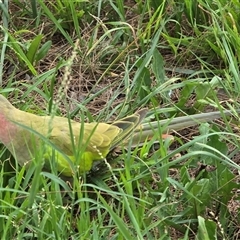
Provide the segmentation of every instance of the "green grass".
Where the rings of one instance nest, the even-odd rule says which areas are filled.
[[[165,141],[160,137],[163,130],[159,127],[154,138],[141,146],[131,147],[131,141],[126,148],[119,147],[117,151],[108,156],[109,165],[101,164],[83,176],[76,175],[71,179],[62,178],[52,164],[50,172],[43,168],[44,148],[36,152],[35,161],[29,168],[19,166],[3,145],[0,145],[0,234],[3,239],[176,239],[238,239],[240,218],[239,195],[239,117],[235,110],[239,108],[239,95],[240,83],[239,78],[240,26],[239,22],[240,3],[236,1],[185,0],[131,1],[113,0],[95,1],[54,1],[40,0],[30,1],[4,1],[0,5],[2,20],[2,31],[0,67],[0,93],[5,95],[19,109],[41,115],[60,115],[83,121],[108,121],[128,115],[140,108],[148,107],[151,111],[144,122],[193,114],[200,112],[227,109],[233,110],[233,117],[222,115],[222,119],[213,123],[203,123],[198,126],[173,133],[175,137],[175,142]]]

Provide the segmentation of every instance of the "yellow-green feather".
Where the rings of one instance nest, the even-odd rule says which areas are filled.
[[[180,117],[172,120],[165,120],[148,123],[138,126],[146,115],[147,109],[143,109],[132,115],[116,121],[111,124],[103,123],[86,123],[82,124],[74,121],[70,121],[71,127],[67,118],[57,117],[51,118],[47,116],[39,116],[29,113],[21,111],[12,106],[10,102],[0,94],[0,140],[10,151],[20,165],[26,164],[32,160],[35,155],[35,151],[40,147],[44,140],[48,141],[44,156],[46,164],[53,159],[53,149],[56,149],[55,154],[55,158],[57,165],[58,171],[67,176],[71,176],[77,165],[80,173],[90,170],[94,160],[100,160],[106,157],[109,152],[123,141],[123,144],[126,144],[129,137],[133,135],[133,144],[139,144],[139,141],[143,142],[148,138],[159,132],[159,127],[170,123],[165,131],[177,130],[188,126],[192,126],[204,121],[216,119],[222,116],[221,112],[204,113],[191,116]],[[227,110],[222,112],[227,115],[231,115],[233,113]],[[238,108],[235,112],[240,112]]]
[[[46,162],[52,160],[52,153],[55,148],[55,159],[58,171],[67,176],[71,176],[77,166],[80,173],[88,171],[92,168],[93,161],[100,160],[106,157],[110,150],[111,150],[122,141],[129,137],[133,131],[140,123],[144,117],[147,111],[146,109],[141,110],[135,114],[124,118],[111,124],[103,123],[86,123],[82,124],[74,121],[70,121],[66,118],[56,116],[52,118],[48,116],[39,116],[19,110],[12,106],[7,99],[0,95],[0,141],[8,148],[20,165],[24,165],[31,161],[34,156],[34,151],[39,148],[45,138],[52,143],[55,147],[47,146],[44,156]]]

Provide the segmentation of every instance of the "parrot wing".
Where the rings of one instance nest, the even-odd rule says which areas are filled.
[[[112,149],[118,145],[124,140],[128,139],[133,132],[136,128],[142,121],[146,115],[148,111],[148,109],[146,108],[140,110],[134,114],[126,117],[117,121],[113,122],[112,125],[116,126],[121,129],[122,129],[121,133],[116,137],[112,143],[111,148]]]
[[[117,127],[109,124],[103,123],[86,123],[82,124],[75,122],[71,122],[71,127],[72,131],[70,131],[69,123],[65,122],[65,124],[61,124],[53,128],[49,137],[49,140],[55,144],[57,148],[58,148],[63,152],[68,155],[72,156],[74,153],[74,146],[77,150],[81,146],[83,151],[97,152],[99,151],[102,153],[108,152],[110,148],[112,142],[122,130]],[[85,128],[81,133],[81,127]],[[70,136],[72,132],[73,136]]]

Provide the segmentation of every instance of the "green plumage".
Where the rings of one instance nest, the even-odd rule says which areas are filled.
[[[124,118],[111,124],[103,123],[80,123],[61,117],[39,116],[19,110],[12,106],[8,100],[0,94],[0,140],[10,151],[20,165],[27,164],[31,162],[44,141],[46,140],[44,158],[46,165],[50,165],[50,160],[55,159],[58,171],[67,176],[71,176],[77,167],[80,174],[91,169],[94,161],[102,160],[115,146],[127,143],[130,136],[133,146],[141,144],[147,139],[156,135],[160,138],[160,133],[168,133],[174,130],[179,130],[186,127],[196,125],[202,122],[213,120],[221,117],[223,113],[219,112],[203,113],[190,116],[186,116],[146,123],[139,125],[147,113],[147,109],[143,109],[134,114]],[[222,112],[226,115],[232,115],[231,111],[226,110]],[[165,125],[165,129],[158,130]],[[53,159],[53,148],[55,154]],[[236,112],[240,112],[239,108]]]
[[[20,165],[26,164],[32,160],[36,151],[40,146],[44,138],[48,139],[56,148],[55,155],[58,171],[67,176],[72,176],[73,172],[73,167],[78,167],[80,173],[88,171],[92,168],[93,161],[100,160],[106,157],[109,152],[122,141],[126,139],[140,123],[146,114],[147,110],[143,109],[132,115],[124,118],[111,124],[103,123],[86,123],[82,124],[74,121],[70,121],[66,118],[60,117],[39,116],[19,110],[12,106],[7,99],[0,95],[0,140],[10,151]],[[53,147],[47,145],[44,156],[46,163],[52,158]]]

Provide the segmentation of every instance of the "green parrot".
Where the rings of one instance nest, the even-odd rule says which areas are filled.
[[[139,143],[140,141],[144,142],[148,138],[153,136],[159,127],[165,124],[167,120],[156,122],[141,124],[149,109],[144,108],[138,111],[134,114],[109,124],[107,123],[79,123],[64,117],[39,116],[16,109],[4,96],[0,94],[0,142],[4,144],[14,157],[18,163],[22,166],[31,162],[34,158],[36,152],[45,140],[47,146],[44,152],[44,161],[48,164],[53,155],[56,163],[57,169],[60,173],[66,176],[72,176],[77,165],[79,174],[90,171],[95,161],[103,160],[112,149],[122,144],[128,142],[128,139],[132,139],[135,144]],[[221,117],[220,112],[200,114],[173,119],[165,131],[174,130],[178,130],[185,127],[194,125],[207,120],[212,120]],[[76,152],[80,148],[82,150]],[[225,113],[230,114],[230,112]]]

